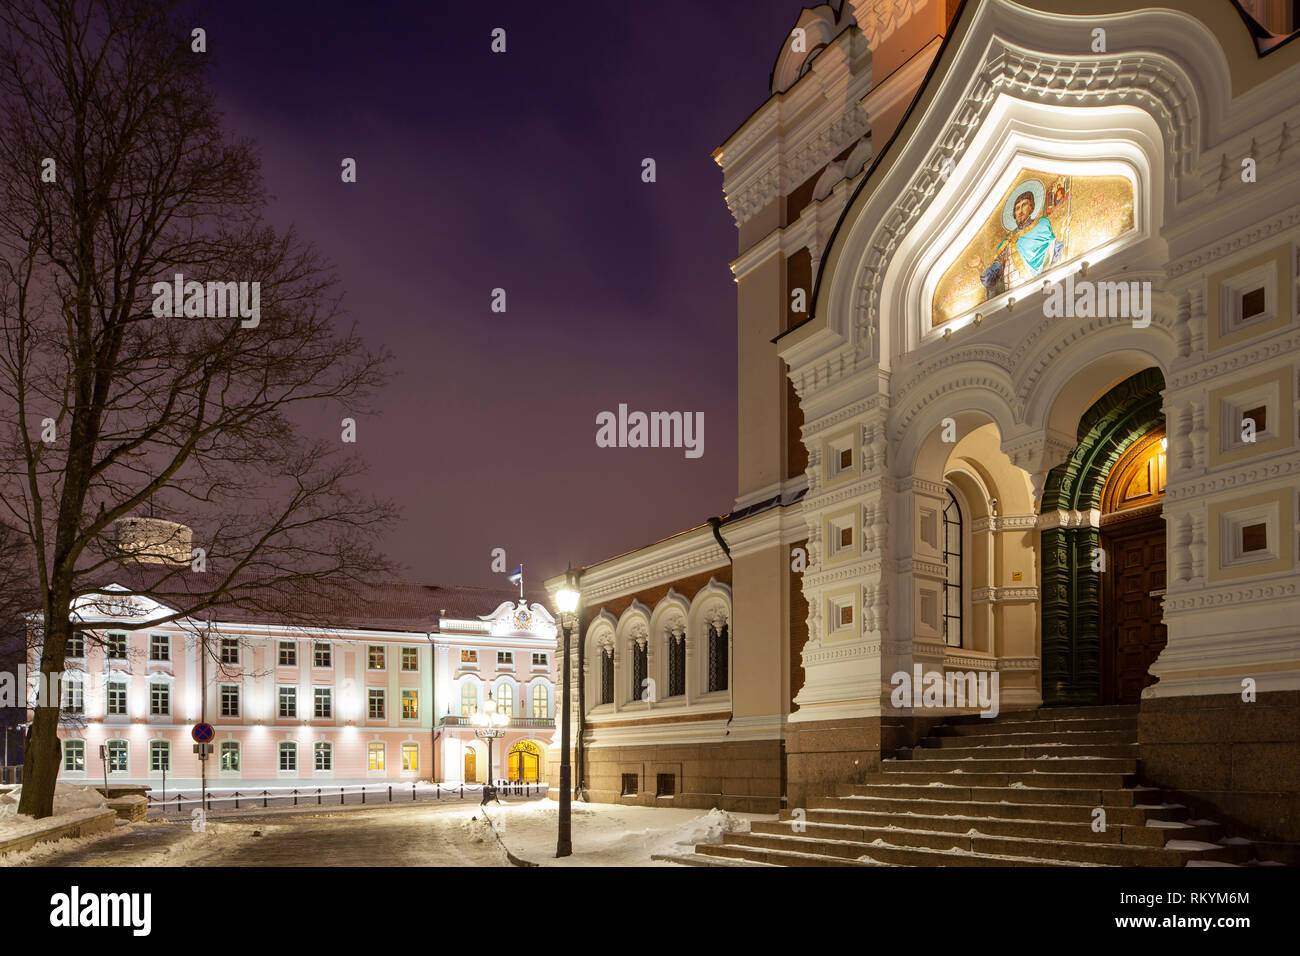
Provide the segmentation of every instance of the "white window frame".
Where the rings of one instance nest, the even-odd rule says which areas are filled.
[[[298,687],[295,685],[282,685],[277,685],[276,692],[276,719],[298,719],[297,696]],[[292,713],[288,714],[283,713],[284,693],[286,691],[290,692],[290,701],[292,704]]]
[[[61,758],[61,772],[82,774],[86,773],[86,741],[82,738],[66,738],[62,741],[63,747]],[[67,764],[70,750],[79,750],[81,766],[69,768]]]
[[[326,670],[333,668],[333,653],[332,642],[326,641],[313,641],[312,646],[312,650],[311,665],[313,669]],[[318,663],[318,656],[322,647],[324,650],[324,654],[329,663],[323,664]]]
[[[242,771],[242,747],[240,741],[230,740],[219,741],[217,752],[219,773],[231,776],[240,775]],[[233,752],[235,756],[235,762],[236,766],[232,769],[224,767],[223,755],[228,752]]]
[[[165,772],[172,773],[171,760],[171,745],[169,740],[155,738],[148,741],[148,759],[149,773],[161,775]],[[155,755],[158,751],[166,755],[166,768],[155,767]]]
[[[366,647],[366,671],[382,672],[387,670],[386,663],[387,659],[386,648],[383,644],[368,644]],[[379,666],[374,666],[372,656],[375,651],[378,651],[379,657]]]
[[[171,716],[171,687],[166,681],[150,681],[149,686],[149,716],[154,717]],[[158,689],[162,691],[164,708],[160,710],[155,710],[155,693]]]
[[[334,720],[333,693],[334,687],[314,686],[312,694],[312,720]],[[320,705],[322,692],[324,694],[327,707],[327,713],[322,714]]]
[[[219,683],[218,688],[218,713],[221,718],[227,720],[240,718],[242,713],[242,686],[237,683]],[[234,689],[234,713],[228,713],[226,703],[227,689]]]
[[[125,717],[129,715],[129,703],[128,696],[129,686],[126,680],[117,678],[105,681],[105,717]],[[116,692],[120,692],[120,710],[113,710],[113,701]]]
[[[151,633],[149,637],[149,661],[171,663],[171,636],[167,634]],[[161,647],[164,656],[157,656],[157,651]]]
[[[297,774],[298,770],[297,756],[298,746],[296,741],[279,741],[277,748],[277,772],[282,775]],[[292,766],[287,768],[284,765],[285,761],[283,756],[287,753],[292,755]]]
[[[297,641],[281,639],[277,641],[277,666],[289,668],[298,666],[298,650]],[[291,662],[286,662],[283,658],[287,652],[291,658]]]
[[[366,707],[367,720],[378,721],[387,721],[386,688],[378,687],[368,687]],[[374,700],[378,700],[381,713],[376,716],[373,711]]]
[[[403,687],[399,689],[399,718],[405,722],[418,722],[420,719],[420,697],[418,688]],[[408,693],[413,695],[415,703],[415,716],[411,717],[405,716],[406,707],[405,706],[406,696]]]
[[[401,651],[401,663],[400,670],[404,673],[418,673],[420,668],[419,665],[419,648],[415,646],[402,646]],[[409,651],[414,663],[411,667],[406,667],[408,651]]]

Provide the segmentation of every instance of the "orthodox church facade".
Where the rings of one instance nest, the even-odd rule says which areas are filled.
[[[979,675],[1002,713],[1058,706],[1136,705],[1141,774],[1275,840],[1300,840],[1300,778],[1279,768],[1300,766],[1300,608],[1297,263],[1300,234],[1300,49],[1288,11],[1269,4],[1195,0],[1166,4],[849,0],[803,10],[780,46],[768,99],[714,153],[738,231],[739,490],[733,511],[674,537],[581,570],[583,605],[575,648],[576,779],[592,799],[771,811],[796,807],[860,780],[970,702],[903,692],[913,683]]]

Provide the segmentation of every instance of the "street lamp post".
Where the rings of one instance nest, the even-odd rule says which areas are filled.
[[[566,574],[566,586],[557,592],[555,599],[563,635],[562,679],[563,683],[563,708],[561,730],[561,761],[559,787],[559,817],[556,858],[572,855],[571,827],[570,709],[571,691],[570,666],[570,641],[580,594],[574,585],[574,577],[571,567]]]
[[[493,784],[492,757],[492,740],[503,738],[509,718],[498,710],[490,689],[483,710],[472,715],[470,719],[474,729],[475,736],[486,741],[488,759],[487,766],[487,775],[481,805],[486,805],[489,801],[497,799],[496,789]]]

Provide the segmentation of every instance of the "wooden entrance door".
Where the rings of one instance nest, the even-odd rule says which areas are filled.
[[[1161,595],[1166,585],[1166,534],[1163,518],[1157,515],[1102,523],[1102,546],[1107,557],[1108,573],[1103,576],[1102,652],[1103,702],[1127,704],[1138,702],[1143,689],[1154,681],[1149,674],[1149,668],[1166,644],[1166,628],[1162,621]]]
[[[475,751],[467,749],[464,753],[464,773],[463,780],[467,783],[476,781],[476,756]]]

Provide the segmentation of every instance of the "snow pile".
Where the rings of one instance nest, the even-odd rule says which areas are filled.
[[[679,851],[682,847],[691,848],[698,844],[717,844],[722,842],[727,833],[746,833],[750,831],[750,821],[717,808],[712,808],[708,813],[682,823],[653,840],[658,852],[668,852]]]
[[[107,801],[95,788],[60,782],[56,784],[53,808],[53,815],[58,816],[80,810],[107,807]],[[20,785],[6,794],[0,795],[0,818],[9,818],[16,816],[22,789]]]

